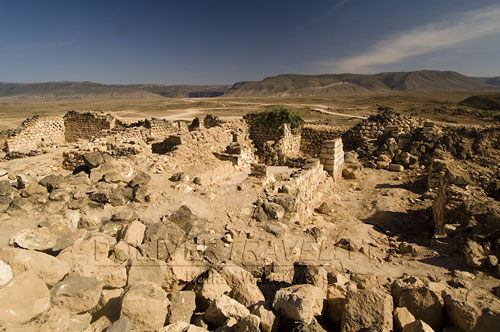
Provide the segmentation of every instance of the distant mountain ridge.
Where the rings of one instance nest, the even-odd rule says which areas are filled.
[[[500,77],[468,77],[456,72],[446,71],[423,70],[410,72],[388,72],[371,75],[365,74],[337,74],[307,75],[285,74],[266,78],[261,81],[249,81],[237,82],[231,86],[221,85],[174,85],[152,84],[109,85],[89,82],[68,82],[24,83],[0,83],[0,97],[35,98],[46,99],[89,98],[144,98],[161,96],[172,98],[186,98],[227,96],[231,97],[274,96],[304,96],[390,92],[394,91],[405,92],[460,91],[485,92],[500,92]]]
[[[299,75],[287,74],[270,77],[258,82],[237,82],[225,93],[230,96],[281,95],[317,95],[351,93],[384,92],[396,91],[407,92],[452,91],[498,91],[499,87],[476,78],[466,76],[456,72],[444,71],[423,70],[411,72],[390,72],[371,75],[363,74],[336,74],[314,75]]]
[[[32,83],[0,83],[0,97],[23,97],[23,96],[35,98],[82,98],[86,97],[141,98],[160,96],[173,98],[178,97],[188,97],[191,95],[203,95],[222,94],[227,90],[228,86],[222,85],[172,85],[150,84],[110,85],[88,82],[76,82],[62,81],[60,82]]]

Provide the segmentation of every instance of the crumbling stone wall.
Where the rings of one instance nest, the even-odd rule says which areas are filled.
[[[116,120],[112,115],[103,113],[83,112],[70,111],[64,116],[65,134],[65,138],[67,142],[74,142],[80,139],[85,139],[89,140],[95,137],[101,136],[105,131],[113,129],[116,124]]]
[[[300,151],[311,157],[317,157],[320,153],[322,149],[323,142],[335,139],[341,136],[341,131],[337,129],[330,126],[322,125],[305,125],[301,128],[300,133],[301,138],[300,141]]]
[[[10,137],[7,138],[5,142],[5,150],[8,152],[21,152],[25,153],[30,151],[37,150],[41,147],[45,147],[53,145],[64,144],[64,134],[65,128],[63,120],[58,117],[44,117],[36,115],[31,118],[27,119],[15,130],[10,132]]]
[[[282,124],[278,124],[272,125],[264,124],[256,119],[256,114],[252,113],[244,115],[244,119],[246,120],[249,127],[249,137],[253,142],[257,150],[261,149],[266,142],[271,141],[275,142],[282,138],[286,127]]]
[[[148,134],[150,138],[155,139],[162,139],[171,135],[179,133],[187,130],[187,125],[183,122],[172,122],[165,119],[159,119],[153,118],[145,120],[144,128],[150,129],[149,130]]]

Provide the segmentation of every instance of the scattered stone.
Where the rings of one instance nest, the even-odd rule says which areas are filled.
[[[132,178],[129,182],[129,186],[133,188],[133,187],[140,186],[146,186],[151,180],[151,176],[150,176],[146,173],[141,171]]]
[[[378,290],[373,289],[363,289],[356,292],[348,292],[346,298],[345,309],[342,316],[341,323],[341,332],[359,331],[365,329],[375,329],[384,332],[390,332],[393,328],[393,300],[390,295]]]
[[[318,212],[322,214],[328,214],[330,213],[332,209],[328,203],[327,202],[323,202],[317,209]]]
[[[50,249],[55,246],[58,238],[57,235],[53,234],[47,227],[38,227],[34,228],[28,229],[23,230],[8,241],[22,248],[42,251]]]
[[[210,268],[195,279],[186,289],[191,290],[196,293],[196,300],[197,308],[203,311],[203,310],[207,308],[214,299],[219,295],[230,293],[231,289],[223,277],[214,269]]]
[[[389,164],[389,170],[395,172],[402,172],[404,170],[404,166],[403,165],[395,164]]]
[[[238,321],[234,328],[235,332],[261,332],[260,325],[260,319],[257,315],[250,314]]]
[[[124,234],[122,240],[131,245],[135,247],[137,247],[141,245],[144,238],[144,234],[146,227],[146,226],[139,221],[134,221],[128,225],[127,226],[124,232]]]
[[[272,332],[276,331],[278,324],[278,320],[276,316],[271,307],[265,302],[255,304],[250,310],[252,314],[258,316],[260,319],[260,327],[263,332]]]
[[[103,283],[95,278],[91,277],[72,276],[70,275],[55,285],[50,292],[53,305],[59,305],[69,310],[73,313],[78,313],[87,311],[95,307],[98,303],[101,293],[103,287]]]
[[[468,240],[465,245],[463,252],[466,258],[467,265],[472,266],[470,267],[480,268],[484,266],[486,262],[486,258],[487,258],[481,245],[474,241]]]
[[[16,276],[5,285],[0,288],[0,325],[11,323],[25,323],[50,308],[50,294],[48,289],[44,282],[40,279],[32,272],[26,272]]]
[[[274,203],[270,202],[266,202],[263,204],[263,208],[266,213],[270,218],[278,220],[284,219],[283,218],[285,214],[285,210],[281,205]]]
[[[315,316],[320,316],[323,312],[324,302],[326,298],[326,294],[321,288],[307,284],[296,285],[281,289],[276,293],[273,304],[274,309],[281,313],[285,317],[290,319],[304,322],[310,324]]]
[[[137,330],[144,330],[148,331],[161,329],[164,325],[170,303],[167,298],[167,294],[161,287],[154,283],[150,282],[142,282],[130,287],[123,296],[122,303],[121,317],[128,317],[133,323],[133,328]]]
[[[14,275],[17,275],[27,271],[32,271],[48,285],[53,285],[60,281],[69,271],[69,267],[67,263],[62,261],[57,258],[47,254],[40,252],[15,248],[2,248],[0,251],[0,259],[8,263]]]
[[[196,294],[191,291],[173,291],[168,294],[168,298],[171,303],[167,315],[167,322],[172,324],[179,321],[181,322],[190,323],[193,314],[196,308]]]
[[[250,314],[250,311],[246,307],[224,294],[219,294],[221,295],[216,296],[210,304],[205,313],[205,320],[215,326],[220,326],[224,324],[229,318],[234,318],[238,321]]]
[[[132,322],[126,317],[121,317],[105,330],[105,332],[130,332],[132,328]]]
[[[396,307],[394,311],[394,327],[396,331],[402,331],[403,329],[406,325],[415,321],[415,317],[409,312],[407,308],[403,307]]]
[[[0,260],[0,286],[2,286],[9,282],[13,277],[13,274],[10,266],[4,262],[5,261]]]
[[[417,320],[405,325],[405,326],[402,331],[403,332],[434,332],[434,330],[422,320]]]
[[[93,169],[96,168],[102,164],[104,160],[100,152],[91,152],[83,155],[83,159],[85,164],[89,169]]]

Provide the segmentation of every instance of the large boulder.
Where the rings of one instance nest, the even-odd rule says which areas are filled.
[[[274,309],[281,313],[285,317],[293,320],[305,322],[307,324],[311,323],[315,316],[321,316],[323,312],[324,304],[326,297],[325,292],[319,287],[308,284],[304,284],[300,285],[296,285],[281,289],[276,293],[273,304]]]
[[[171,269],[167,265],[164,261],[150,260],[141,260],[132,261],[130,265],[128,273],[128,284],[129,286],[137,284],[145,281],[149,282],[153,282],[167,290],[171,289],[175,281],[172,275]]]
[[[196,292],[196,301],[198,309],[202,310],[206,309],[215,298],[220,295],[229,293],[231,289],[223,277],[214,269],[210,268],[199,276],[191,283],[188,285],[187,289]]]
[[[146,227],[146,226],[139,221],[134,221],[126,227],[122,240],[131,245],[135,247],[137,247],[141,245],[144,238],[144,234]]]
[[[74,313],[78,313],[87,311],[95,307],[98,303],[101,293],[103,287],[103,283],[95,278],[70,275],[63,280],[56,284],[51,290],[52,304],[60,306],[68,309]]]
[[[500,299],[490,294],[464,289],[448,289],[443,292],[443,297],[445,304],[445,308],[448,319],[451,324],[459,328],[464,332],[494,331],[498,331],[498,323],[500,320]]]
[[[11,269],[10,265],[1,260],[0,261],[0,286],[2,286],[9,282],[13,277],[12,269]]]
[[[18,246],[22,248],[42,251],[50,249],[54,247],[58,239],[58,236],[54,234],[46,227],[35,227],[37,228],[26,229],[21,231],[9,240],[9,242]]]
[[[167,293],[157,284],[150,282],[142,282],[132,286],[127,290],[122,299],[122,304],[121,315],[129,318],[133,323],[134,329],[147,331],[158,330],[162,328],[165,322],[170,302],[167,297]]]
[[[439,293],[427,287],[419,287],[406,290],[402,292],[399,298],[398,305],[400,307],[406,307],[409,311],[417,320],[419,319],[425,322],[435,330],[440,330],[442,326],[444,318],[444,301]]]
[[[2,248],[0,251],[0,259],[8,263],[12,269],[13,274],[17,275],[28,270],[35,272],[46,284],[53,285],[61,280],[69,271],[69,265],[66,263],[53,256],[40,252],[15,248]]]
[[[169,323],[182,322],[189,323],[191,322],[191,318],[196,308],[196,294],[191,291],[173,291],[168,294],[168,298],[171,303],[167,315],[167,322]]]
[[[259,303],[251,307],[250,311],[254,315],[258,316],[260,319],[260,327],[263,332],[273,332],[277,330],[278,320],[275,314],[270,306],[265,302]]]
[[[421,320],[417,320],[408,324],[403,328],[402,332],[434,332],[434,330],[427,324],[423,321]]]
[[[50,305],[50,294],[48,289],[44,282],[40,279],[32,272],[25,272],[16,276],[7,284],[0,288],[0,326],[7,323],[24,323],[30,320],[49,309]]]
[[[409,312],[407,308],[403,307],[396,307],[394,311],[394,329],[397,331],[402,331],[403,329],[406,325],[415,321],[415,317]]]
[[[250,314],[238,321],[236,325],[234,327],[234,331],[237,332],[261,332],[260,327],[260,319],[257,315]]]
[[[237,321],[249,315],[250,311],[244,306],[226,295],[222,294],[214,298],[214,299],[210,304],[205,313],[205,320],[210,323],[216,326],[220,326],[224,324],[228,319],[233,318]]]
[[[359,331],[364,329],[368,330],[373,329],[383,332],[390,332],[393,328],[393,300],[390,294],[375,289],[365,289],[354,292],[347,292],[345,307],[341,321],[341,332]]]

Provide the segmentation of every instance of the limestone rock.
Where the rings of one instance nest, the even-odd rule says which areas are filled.
[[[42,279],[47,285],[53,285],[62,279],[69,271],[69,267],[67,263],[62,261],[57,258],[47,254],[40,252],[15,248],[2,248],[0,251],[0,259],[8,263],[12,269],[15,276],[26,271],[30,270],[36,273],[40,279]]]
[[[237,320],[237,321],[249,315],[250,311],[241,304],[226,295],[222,294],[214,298],[214,300],[210,304],[205,313],[205,320],[211,323],[216,326],[220,326],[224,324],[228,318],[233,318]]]
[[[344,310],[341,321],[341,331],[346,332],[357,331],[365,329],[377,329],[377,331],[388,332],[392,330],[393,326],[393,318],[392,314],[393,308],[393,300],[390,295],[378,290],[364,289],[353,292],[348,292],[346,298],[345,310]]]
[[[280,220],[284,217],[285,213],[285,209],[280,205],[275,203],[270,202],[266,202],[263,204],[263,208],[266,213],[269,217],[273,219]]]
[[[128,317],[133,323],[133,328],[137,330],[144,330],[148,331],[153,330],[158,330],[163,327],[170,302],[167,298],[167,294],[161,287],[154,283],[150,282],[142,282],[132,286],[127,290],[122,299],[122,304],[121,317]]]
[[[267,303],[263,302],[264,303],[259,303],[251,307],[250,311],[254,315],[258,316],[260,319],[260,327],[263,332],[273,332],[277,330],[278,320],[275,314],[272,309]]]
[[[122,240],[126,242],[135,247],[136,247],[140,246],[143,240],[146,227],[146,226],[139,221],[134,221],[126,227]]]
[[[336,285],[330,285],[327,290],[326,309],[326,315],[329,320],[336,325],[340,325],[342,314],[344,310],[346,299],[345,300],[346,295],[346,291],[343,287]]]
[[[498,322],[500,319],[500,300],[493,295],[471,290],[461,289],[448,289],[443,292],[443,298],[445,302],[445,308],[448,319],[451,324],[461,329],[461,331],[468,332],[493,331],[498,330]]]
[[[63,280],[56,284],[51,290],[52,303],[55,305],[59,305],[70,310],[71,312],[76,313],[87,311],[95,307],[98,303],[101,293],[103,287],[103,283],[92,277],[82,277],[69,275]]]
[[[104,331],[106,332],[129,332],[132,328],[132,322],[126,317],[122,317],[116,321],[109,327]]]
[[[444,303],[441,295],[428,287],[419,287],[411,289],[402,292],[399,298],[398,305],[400,307],[406,307],[413,316],[418,320],[418,319],[422,320],[436,330],[440,330],[442,326],[444,317],[443,315]]]
[[[410,323],[414,321],[415,321],[415,317],[409,312],[407,308],[403,307],[397,307],[394,311],[394,327],[396,331],[402,331],[405,326]]]
[[[57,235],[53,234],[47,227],[36,227],[38,228],[27,229],[23,230],[10,239],[9,242],[14,243],[22,248],[42,251],[50,249],[55,246],[58,238]]]
[[[470,267],[480,268],[484,266],[486,262],[486,258],[487,258],[481,245],[474,241],[470,240],[468,240],[465,245],[463,252],[466,258],[467,265],[472,266]]]
[[[128,276],[128,285],[130,286],[144,281],[149,282],[153,282],[165,289],[169,289],[172,287],[172,283],[174,282],[171,270],[164,261],[154,260],[138,260],[132,262],[129,269]]]
[[[7,323],[23,323],[28,321],[50,308],[50,294],[48,289],[44,282],[40,279],[32,272],[26,272],[16,276],[7,284],[0,288],[0,325]]]
[[[168,294],[168,298],[171,303],[167,315],[167,322],[171,323],[180,322],[191,323],[191,318],[196,308],[196,294],[191,291],[173,291]]]
[[[7,264],[4,261],[0,260],[0,286],[2,286],[9,282],[13,277],[13,275],[11,267]]]
[[[260,332],[260,319],[257,315],[250,314],[238,321],[234,328],[235,332]]]
[[[303,322],[310,324],[314,317],[322,315],[323,311],[324,303],[326,296],[325,292],[321,288],[308,284],[304,284],[302,285],[296,285],[281,289],[276,293],[273,304],[274,309],[281,313],[284,316],[290,319]]]
[[[150,176],[146,173],[142,171],[141,171],[135,175],[129,182],[129,186],[131,187],[140,186],[146,186],[151,180],[151,176]]]
[[[293,284],[310,284],[318,287],[322,289],[326,292],[327,291],[328,281],[327,271],[322,266],[318,266],[313,264],[309,264],[305,263],[295,262],[294,265],[294,269]]]
[[[96,168],[104,162],[103,158],[100,152],[94,151],[96,152],[92,152],[84,154],[83,159],[86,166],[90,169],[92,169]]]
[[[228,285],[223,277],[214,269],[210,268],[195,279],[186,289],[191,290],[196,293],[196,302],[198,309],[202,310],[206,309],[215,298],[220,295],[228,293],[232,290]]]
[[[434,330],[422,320],[417,320],[405,325],[405,326],[402,331],[403,332],[434,332]]]

